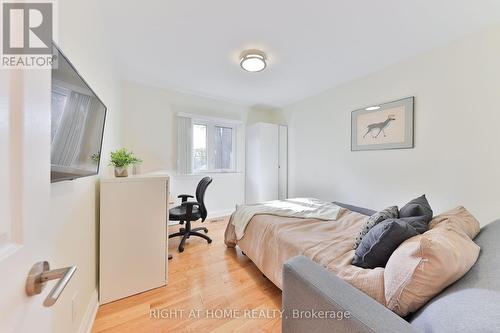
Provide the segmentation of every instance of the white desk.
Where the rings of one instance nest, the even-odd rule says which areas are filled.
[[[146,175],[132,176],[121,178],[109,178],[101,180],[100,191],[100,275],[99,283],[100,287],[100,303],[103,304],[135,294],[166,285],[168,273],[168,238],[167,231],[168,215],[169,177],[165,175]]]

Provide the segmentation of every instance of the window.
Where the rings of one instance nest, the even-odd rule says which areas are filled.
[[[233,126],[219,123],[214,121],[200,120],[193,119],[192,128],[192,166],[193,172],[230,172],[235,171],[234,143],[235,141],[235,129]]]
[[[208,169],[207,146],[207,125],[199,124],[193,124],[193,128],[192,132],[193,136],[193,169],[199,171],[205,171]]]
[[[224,172],[236,172],[236,154],[237,132],[238,122],[230,120],[215,118],[179,115],[178,120],[178,172],[183,173]]]
[[[218,170],[232,169],[232,158],[233,134],[233,129],[229,127],[215,126],[214,141],[215,139],[214,156],[214,161],[215,159],[214,168]]]

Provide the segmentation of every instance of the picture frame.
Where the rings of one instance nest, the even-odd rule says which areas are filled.
[[[351,112],[351,151],[381,150],[394,149],[405,149],[414,148],[414,102],[415,96],[405,98],[363,108]]]

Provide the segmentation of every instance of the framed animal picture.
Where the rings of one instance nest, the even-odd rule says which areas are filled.
[[[396,149],[414,148],[414,97],[410,97],[386,103],[371,106],[351,112],[351,151],[369,150]]]

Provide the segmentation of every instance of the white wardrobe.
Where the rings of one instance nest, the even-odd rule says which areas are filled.
[[[281,199],[286,199],[288,196],[288,168],[287,164],[288,156],[287,140],[288,136],[286,126],[260,122],[247,127],[246,136],[246,203],[253,203]]]

